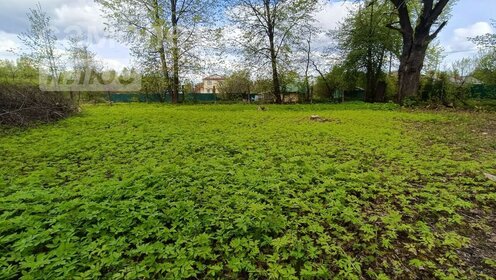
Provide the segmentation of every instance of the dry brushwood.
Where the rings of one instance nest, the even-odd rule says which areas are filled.
[[[42,123],[52,122],[66,117],[78,111],[78,106],[71,101],[60,92],[42,92],[37,86],[15,85],[0,85],[0,125],[15,126],[24,126],[33,123],[41,122]]]

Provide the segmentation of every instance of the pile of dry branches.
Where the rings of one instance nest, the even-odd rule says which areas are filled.
[[[66,117],[78,111],[78,106],[66,97],[60,92],[42,92],[37,86],[15,85],[0,85],[0,125],[17,126],[22,126],[38,122],[52,122]]]

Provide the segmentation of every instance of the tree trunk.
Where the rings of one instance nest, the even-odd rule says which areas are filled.
[[[250,105],[251,102],[251,91],[250,82],[248,85],[248,99],[247,100]]]
[[[404,49],[400,59],[400,65],[398,74],[399,76],[399,87],[397,99],[398,103],[402,103],[405,99],[410,98],[416,97],[420,86],[421,73],[423,66],[425,58],[427,48],[427,44],[419,43],[407,43]]]
[[[365,97],[365,101],[371,103],[375,101],[376,78],[376,74],[372,65],[371,58],[372,54],[370,52],[367,64],[366,78]]]
[[[317,64],[316,66],[315,62],[312,62],[315,70],[316,70],[324,82],[325,85],[329,95],[329,99],[331,99],[331,97],[334,101],[334,96],[332,87],[331,87],[329,82],[328,80],[322,71],[318,69]],[[343,93],[343,102],[344,100],[344,91]]]
[[[172,43],[173,43],[172,49],[173,65],[173,71],[172,92],[172,103],[177,105],[179,94],[179,60],[178,37],[178,26],[176,0],[171,0],[171,18],[173,33]]]
[[[376,86],[375,95],[375,102],[385,102],[386,93],[387,85],[385,81],[378,81]]]
[[[309,77],[309,73],[310,61],[311,57],[310,57],[312,49],[311,48],[311,44],[312,34],[310,30],[309,33],[309,38],[307,41],[307,47],[308,45],[306,56],[305,75],[305,84],[306,92],[305,97],[306,101],[311,103],[311,97]]]
[[[163,75],[167,82],[167,91],[170,95],[172,92],[172,87],[171,80],[169,75],[169,71],[168,71],[166,58],[165,49],[163,46],[163,42],[161,42],[162,46],[160,47],[158,51],[159,53],[161,64],[162,75]]]
[[[165,42],[165,34],[162,34],[163,30],[164,29],[161,29],[159,34],[156,34],[158,40],[157,40],[160,45],[158,48],[159,57],[160,57],[162,75],[166,79],[167,85],[167,91],[170,95],[172,93],[172,89],[171,80],[169,74],[169,69],[168,71],[166,56],[164,44]],[[160,27],[161,21],[161,20],[158,0],[155,0],[153,4],[154,4],[154,13],[155,11],[154,18],[155,24]],[[165,96],[163,100],[161,96],[160,99],[162,100],[160,101],[165,101]]]
[[[374,70],[373,61],[373,57],[372,44],[373,43],[369,42],[367,50],[366,82],[365,95],[365,101],[371,103],[375,101],[376,78],[376,74]],[[374,17],[374,2],[370,3],[371,10],[370,8],[369,33],[369,38],[372,39],[374,35],[373,21]]]
[[[374,89],[375,90],[374,97],[374,102],[385,102],[386,98],[386,93],[387,85],[385,81],[380,79],[383,74],[383,71],[384,59],[386,55],[386,49],[384,48],[383,47],[381,55],[377,64],[377,67],[375,68]]]
[[[388,24],[389,27],[398,31],[402,34],[403,43],[402,53],[400,59],[400,66],[398,71],[399,79],[398,84],[399,88],[397,100],[400,104],[407,98],[416,97],[419,89],[421,74],[427,49],[430,42],[436,38],[439,33],[446,25],[447,21],[440,23],[436,30],[431,35],[431,29],[438,19],[446,7],[450,0],[438,0],[435,4],[433,0],[422,0],[422,10],[420,14],[415,26],[413,26],[408,7],[403,0],[390,0],[393,4],[398,12],[400,28]]]
[[[271,63],[272,69],[273,89],[275,97],[276,104],[282,104],[282,99],[280,85],[280,81],[278,73],[277,64],[277,56],[276,49],[274,41],[274,27],[272,23],[272,20],[270,8],[270,1],[264,1],[267,17],[267,33],[269,38]]]
[[[277,64],[275,56],[271,55],[272,71],[273,83],[273,87],[275,98],[275,100],[277,104],[282,104],[282,99],[280,87],[280,82],[277,68]],[[275,52],[272,49],[271,54]]]

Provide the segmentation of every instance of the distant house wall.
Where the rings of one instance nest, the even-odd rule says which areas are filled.
[[[219,88],[222,82],[222,80],[214,80],[208,79],[203,81],[203,93],[217,93],[219,92]]]
[[[225,79],[224,77],[217,75],[213,75],[204,78],[202,83],[198,84],[195,88],[195,92],[197,93],[206,94],[210,94],[219,93],[219,89],[222,83]]]
[[[290,93],[282,95],[283,103],[296,103],[300,102],[300,94],[298,93]]]

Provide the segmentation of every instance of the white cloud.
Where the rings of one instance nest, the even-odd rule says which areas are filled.
[[[97,42],[91,40],[87,42],[91,45],[92,49],[98,52],[104,52],[108,54],[109,55],[119,53],[117,54],[121,54],[125,49],[127,53],[128,52],[128,48],[123,44],[120,43],[114,39],[107,37],[102,37],[104,38],[100,38]]]
[[[470,41],[470,37],[471,38],[489,33],[493,33],[493,29],[490,23],[486,22],[478,22],[469,26],[455,29],[450,40],[446,43],[445,48],[447,53],[467,53],[476,51],[476,45]]]
[[[15,34],[9,33],[2,31],[0,31],[0,52],[1,54],[9,52],[11,50],[15,50],[19,47],[17,35]]]
[[[336,29],[339,27],[340,22],[342,22],[350,12],[358,7],[358,4],[351,1],[347,1],[331,2],[332,3],[326,2],[322,3],[323,5],[321,10],[315,14],[315,18],[317,21],[316,26],[325,30],[329,30]]]
[[[313,51],[312,58],[321,70],[327,68],[331,65],[335,65],[337,61],[341,60],[341,57],[337,54],[335,49],[336,43],[335,39],[330,37],[326,32],[332,32],[339,29],[340,25],[350,13],[358,8],[359,3],[351,1],[339,1],[335,2],[321,1],[322,8],[314,15],[316,21],[314,25],[317,29],[324,31],[313,38],[312,47]]]
[[[128,64],[123,62],[116,59],[100,58],[102,57],[96,56],[97,60],[101,61],[104,68],[108,69],[112,69],[118,71],[118,72],[122,71],[125,67],[129,68],[129,66]]]
[[[54,9],[54,24],[60,32],[59,38],[66,38],[71,35],[86,35],[86,42],[96,54],[96,58],[102,63],[105,68],[120,71],[126,67],[130,67],[129,51],[127,47],[119,43],[115,40],[107,37],[105,31],[105,21],[97,4],[91,0],[77,0],[70,4],[63,4]]]
[[[65,4],[55,9],[55,15],[54,22],[56,26],[63,27],[64,29],[68,27],[75,26],[79,27],[83,29],[93,31],[97,31],[101,32],[105,27],[104,20],[100,13],[99,7],[96,3],[92,2],[83,2],[76,4],[72,3],[69,5]]]
[[[314,25],[317,29],[323,31],[313,38],[313,47],[314,51],[321,52],[328,50],[334,46],[335,40],[328,35],[327,32],[331,32],[338,29],[340,25],[352,11],[358,8],[358,3],[351,1],[343,1],[333,2],[323,1],[321,4],[321,8],[314,16],[316,21]]]

